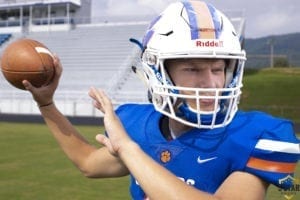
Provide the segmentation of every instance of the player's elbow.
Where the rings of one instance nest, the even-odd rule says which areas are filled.
[[[102,171],[97,170],[97,168],[92,167],[86,164],[85,165],[77,166],[77,167],[83,176],[87,178],[104,178],[106,177],[105,173],[101,172]]]
[[[88,178],[95,178],[96,174],[92,168],[88,165],[85,163],[81,163],[83,164],[77,165],[76,166],[83,176],[87,177]]]
[[[95,175],[94,171],[89,165],[87,162],[77,162],[72,160],[74,165],[75,165],[76,168],[80,171],[82,175],[88,178],[93,178]]]
[[[93,173],[86,171],[82,172],[84,171],[81,171],[83,175],[87,178],[102,178],[100,177],[98,176],[100,175],[96,175],[95,173]]]
[[[128,169],[124,167],[121,167],[117,165],[118,166],[110,166],[109,168],[105,167],[104,168],[100,166],[98,167],[91,168],[89,167],[83,167],[79,168],[79,169],[83,175],[84,176],[88,178],[107,178],[120,177],[127,176],[129,173]]]
[[[93,171],[86,170],[82,170],[82,169],[80,170],[83,176],[87,178],[93,179],[98,178],[106,178],[115,177],[114,175],[110,175],[101,173],[97,173]]]
[[[82,175],[87,178],[99,178],[99,175],[98,175],[92,170],[86,167],[81,167],[83,166],[79,167],[77,166]]]

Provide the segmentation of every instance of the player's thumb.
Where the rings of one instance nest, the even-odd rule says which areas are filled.
[[[97,134],[96,137],[95,137],[98,142],[103,145],[106,146],[111,155],[116,156],[117,156],[117,152],[114,149],[111,143],[110,139],[103,134]]]
[[[31,92],[32,92],[34,88],[30,82],[26,80],[23,80],[22,83],[26,90],[30,91]]]

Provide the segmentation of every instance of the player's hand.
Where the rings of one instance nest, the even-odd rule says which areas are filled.
[[[127,143],[128,145],[128,142],[132,142],[118,117],[114,111],[111,101],[102,90],[96,90],[95,88],[91,88],[89,92],[90,97],[94,100],[93,105],[98,109],[104,114],[104,123],[106,131],[108,135],[108,137],[102,134],[98,134],[96,137],[96,140],[107,147],[111,154],[116,156],[123,147],[124,149]]]
[[[59,82],[62,72],[62,66],[60,61],[57,55],[54,55],[54,60],[55,74],[52,81],[47,85],[37,88],[32,85],[29,81],[25,80],[22,82],[26,90],[30,91],[34,99],[37,103],[39,106],[48,105],[52,103],[54,94]]]

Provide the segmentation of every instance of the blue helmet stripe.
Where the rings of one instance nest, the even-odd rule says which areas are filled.
[[[209,8],[210,14],[211,14],[215,29],[215,34],[217,40],[220,37],[222,29],[222,23],[219,18],[216,12],[216,10],[212,5],[208,4],[207,3],[208,10]]]
[[[189,19],[190,26],[191,32],[191,38],[192,40],[200,38],[199,37],[198,25],[196,13],[191,3],[186,1],[185,1],[181,3],[185,4],[184,5],[184,6],[186,9]]]

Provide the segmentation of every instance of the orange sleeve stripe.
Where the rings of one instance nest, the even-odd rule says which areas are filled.
[[[248,160],[247,167],[248,167],[264,171],[276,172],[283,173],[293,173],[296,167],[296,163],[278,162],[264,160],[252,157]]]

